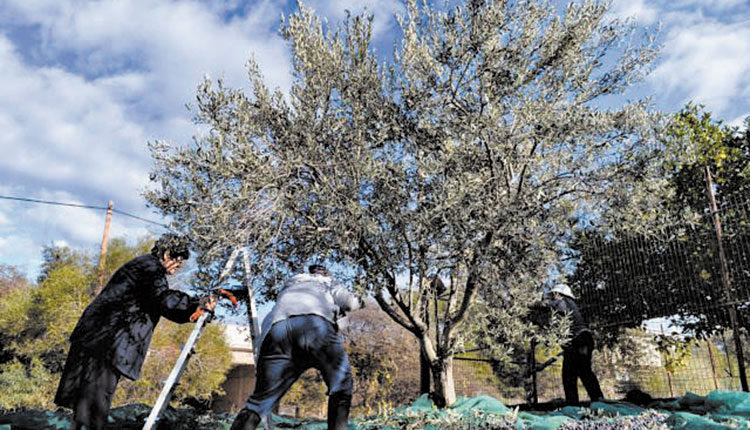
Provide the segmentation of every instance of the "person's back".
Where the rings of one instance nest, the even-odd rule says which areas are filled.
[[[559,297],[551,299],[549,302],[550,307],[558,314],[569,316],[571,323],[570,332],[572,337],[574,337],[589,329],[577,305],[573,299],[567,296],[561,295]]]
[[[577,380],[580,378],[592,402],[604,397],[597,378],[593,372],[591,364],[594,341],[591,332],[588,328],[575,301],[575,297],[569,287],[564,284],[557,284],[551,290],[553,299],[548,302],[553,311],[568,316],[571,321],[570,333],[572,338],[563,346],[563,360],[562,377],[566,400],[570,405],[578,405],[578,391]]]
[[[262,344],[263,334],[267,333],[275,323],[293,316],[304,315],[318,315],[336,325],[338,320],[350,312],[360,307],[359,301],[354,295],[347,291],[344,285],[327,273],[304,273],[293,276],[283,286],[277,298],[276,304],[264,319],[259,344]]]
[[[289,279],[281,289],[275,305],[263,321],[261,337],[258,342],[259,348],[257,357],[256,380],[254,391],[232,425],[232,430],[254,430],[260,421],[260,417],[267,415],[304,371],[310,368],[319,370],[328,388],[328,419],[329,429],[345,429],[350,407],[353,386],[351,370],[338,328],[337,322],[347,313],[360,307],[360,301],[321,266],[312,265],[308,274],[298,274]]]

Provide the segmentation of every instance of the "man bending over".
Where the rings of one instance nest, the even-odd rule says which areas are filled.
[[[337,325],[337,320],[343,317],[346,313],[361,307],[358,298],[346,290],[341,282],[331,276],[324,266],[312,265],[308,274],[298,274],[289,279],[282,288],[275,305],[263,321],[261,337],[258,342],[260,346],[254,391],[232,425],[231,430],[254,430],[258,425],[262,416],[268,415],[273,407],[307,369],[312,368],[319,370],[328,388],[328,430],[346,430],[351,401],[353,385],[351,369]]]

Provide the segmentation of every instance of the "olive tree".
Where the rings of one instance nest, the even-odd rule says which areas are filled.
[[[451,359],[475,329],[500,332],[510,345],[523,330],[527,305],[540,297],[543,282],[556,267],[560,248],[579,214],[618,214],[637,207],[634,183],[648,177],[658,123],[646,100],[603,109],[599,99],[619,92],[645,75],[656,52],[649,38],[636,37],[630,24],[607,18],[608,5],[592,0],[571,4],[560,13],[547,1],[471,1],[456,7],[436,7],[411,0],[398,20],[401,30],[392,57],[380,58],[371,44],[371,17],[351,16],[338,25],[325,24],[306,6],[282,21],[281,32],[291,46],[294,81],[289,93],[269,89],[255,61],[249,61],[250,92],[225,87],[222,81],[205,81],[198,87],[195,117],[202,130],[190,144],[151,143],[154,187],[144,194],[152,205],[174,218],[174,226],[195,239],[203,266],[217,268],[231,247],[246,246],[254,252],[250,274],[272,299],[276,282],[283,276],[311,261],[337,261],[340,275],[349,277],[358,291],[369,293],[390,317],[416,337],[433,373],[433,397],[441,407],[455,401]],[[434,319],[430,328],[425,317],[430,302]],[[497,327],[481,326],[491,319]]]

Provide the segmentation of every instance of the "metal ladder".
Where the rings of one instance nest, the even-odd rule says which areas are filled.
[[[186,367],[190,357],[194,352],[194,348],[206,326],[214,316],[212,312],[203,312],[195,323],[195,327],[186,342],[161,392],[144,425],[143,430],[152,430],[156,428],[159,419],[169,403],[174,390]],[[249,276],[250,270],[249,256],[246,248],[235,248],[230,255],[219,278],[219,284],[227,279],[240,252],[243,252],[243,261],[245,272],[245,285],[248,293],[247,312],[252,344],[256,365],[258,356],[259,347],[257,343],[260,333],[252,283]],[[273,430],[271,415],[262,417],[262,422],[266,430]]]

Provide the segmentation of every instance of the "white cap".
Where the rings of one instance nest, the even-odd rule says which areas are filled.
[[[553,287],[552,286],[551,292],[555,294],[555,292],[568,297],[572,299],[576,299],[572,292],[569,286],[565,284],[558,284]]]

